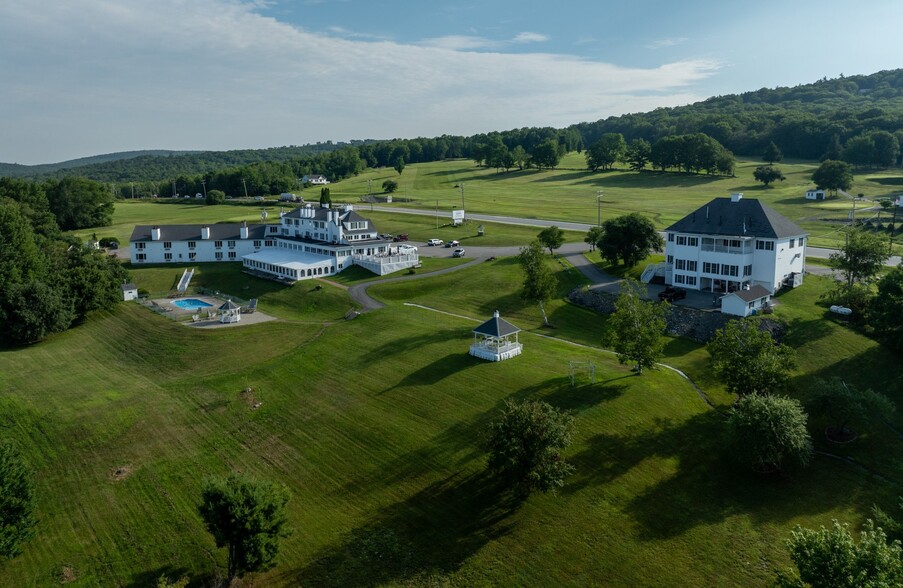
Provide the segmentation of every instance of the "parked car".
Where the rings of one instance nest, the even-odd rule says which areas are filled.
[[[397,242],[408,241],[409,238],[407,234],[399,234],[393,238],[393,242]]]
[[[392,234],[384,233],[385,234],[380,234],[379,237],[384,240],[394,240],[394,236]]]
[[[439,246],[443,245],[443,240],[434,238],[428,240],[427,243],[428,246]]]
[[[685,289],[672,286],[668,286],[663,291],[658,294],[659,300],[671,302],[686,298],[687,292]]]
[[[462,248],[457,248],[453,253],[453,257],[459,258],[464,257],[466,251]]]
[[[460,245],[459,241],[455,240],[454,240],[447,242],[445,245],[446,248],[458,247]]]

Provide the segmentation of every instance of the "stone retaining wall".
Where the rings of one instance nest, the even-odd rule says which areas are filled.
[[[686,337],[704,344],[714,337],[716,331],[722,328],[731,320],[740,318],[716,312],[699,310],[682,306],[672,305],[666,319],[666,332],[673,335]],[[605,291],[576,288],[568,294],[568,301],[602,314],[612,314],[615,310],[616,295]],[[760,329],[768,330],[776,340],[780,340],[785,335],[785,327],[782,323],[769,319],[758,319]]]

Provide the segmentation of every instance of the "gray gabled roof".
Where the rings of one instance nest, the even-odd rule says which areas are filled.
[[[151,241],[151,230],[155,227],[159,227],[161,231],[160,241],[201,241],[201,228],[206,225],[194,224],[187,224],[183,225],[136,225],[130,238],[130,242]],[[210,236],[208,240],[240,240],[240,230],[243,223],[215,223],[207,225],[210,229]],[[260,240],[265,238],[267,224],[248,224],[249,234],[248,239]]]
[[[235,304],[232,300],[228,300],[217,309],[219,310],[235,310],[240,308],[239,306]]]
[[[498,311],[496,311],[493,317],[472,331],[475,333],[488,336],[499,337],[510,335],[519,332],[521,329],[499,317]]]
[[[785,238],[808,235],[803,229],[758,200],[754,199],[741,199],[735,202],[730,198],[716,198],[665,229],[666,231],[693,234],[729,236],[746,236],[764,238]]]
[[[128,284],[123,284],[122,283],[121,288],[123,292],[137,289],[136,285],[132,283],[126,283]]]
[[[771,295],[771,292],[763,286],[757,284],[752,286],[747,290],[737,290],[727,295],[734,295],[747,303],[755,301],[765,297]]]

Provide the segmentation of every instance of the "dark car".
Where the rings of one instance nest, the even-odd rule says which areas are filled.
[[[408,235],[406,234],[400,234],[396,236],[393,239],[394,242],[408,241]]]
[[[662,301],[672,302],[686,298],[687,292],[685,289],[679,288],[672,286],[668,286],[663,291],[658,294],[659,299]]]

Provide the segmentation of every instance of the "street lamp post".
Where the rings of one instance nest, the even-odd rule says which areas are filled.
[[[462,214],[465,210],[464,201],[464,184],[463,182],[459,184],[459,185],[461,193],[461,197],[462,205],[461,203],[462,209]]]

